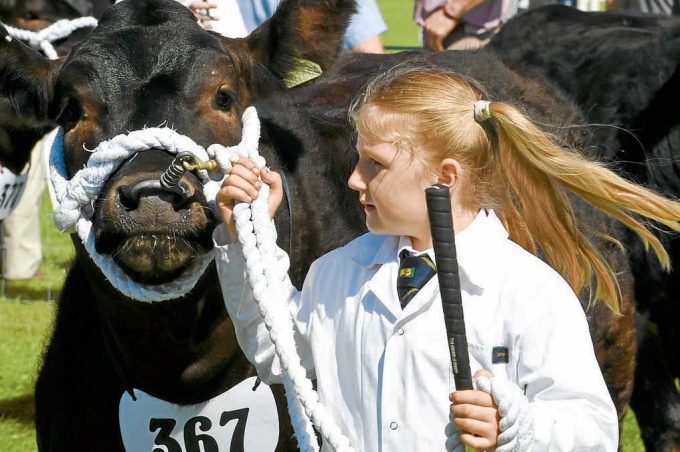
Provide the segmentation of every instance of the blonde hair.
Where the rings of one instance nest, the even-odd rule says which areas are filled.
[[[375,78],[353,105],[350,113],[361,139],[388,141],[402,148],[409,148],[434,169],[446,157],[455,157],[471,176],[464,183],[464,196],[482,207],[494,208],[508,230],[511,239],[535,255],[539,255],[565,278],[576,293],[589,288],[591,301],[602,300],[615,312],[619,312],[621,294],[614,272],[583,231],[588,229],[575,214],[570,195],[574,194],[614,219],[624,224],[638,235],[647,249],[651,247],[665,270],[671,269],[668,254],[658,239],[640,219],[646,218],[680,232],[680,204],[641,186],[628,181],[564,143],[563,139],[541,128],[515,107],[506,102],[490,102],[491,120],[478,122],[474,118],[474,102],[488,97],[480,83],[462,75],[437,68],[403,67]],[[620,242],[609,234],[594,233],[620,246]]]

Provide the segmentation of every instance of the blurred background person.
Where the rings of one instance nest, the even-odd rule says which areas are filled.
[[[478,48],[486,44],[495,33],[500,29],[501,25],[517,13],[518,9],[518,0],[415,0],[414,19],[423,29],[423,45],[431,50],[440,51],[447,49],[453,49],[457,50]]]
[[[204,27],[215,31],[227,37],[236,38],[244,37],[255,29],[273,15],[278,5],[281,0],[214,0],[207,2],[184,0],[183,4],[192,10]],[[358,11],[352,18],[343,43],[345,48],[356,52],[383,53],[384,49],[380,35],[387,30],[387,26],[382,16],[375,0],[358,0]]]

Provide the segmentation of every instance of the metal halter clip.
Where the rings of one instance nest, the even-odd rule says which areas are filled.
[[[192,156],[188,159],[183,160],[182,163],[183,168],[188,171],[200,170],[215,171],[220,168],[219,164],[216,160],[212,159],[207,161],[201,161],[196,158]]]

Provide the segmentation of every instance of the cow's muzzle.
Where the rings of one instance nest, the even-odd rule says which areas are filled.
[[[187,184],[180,183],[172,187],[164,187],[158,179],[144,180],[130,186],[130,185],[119,187],[118,192],[118,196],[122,205],[132,210],[139,208],[140,199],[145,196],[151,196],[166,197],[175,210],[186,208],[192,196],[195,191]]]

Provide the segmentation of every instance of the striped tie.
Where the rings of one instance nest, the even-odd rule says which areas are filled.
[[[399,272],[397,282],[397,290],[402,310],[416,294],[436,273],[436,267],[427,254],[423,254],[416,256],[411,254],[405,249],[400,255],[400,261]]]

